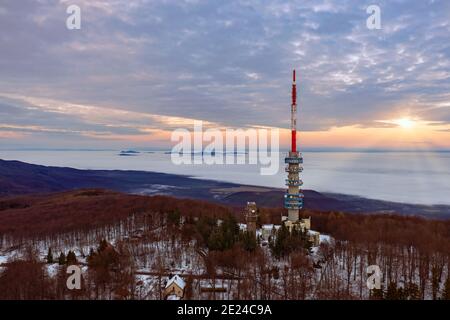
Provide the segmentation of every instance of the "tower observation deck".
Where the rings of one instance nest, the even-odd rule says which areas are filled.
[[[297,96],[296,87],[296,74],[294,69],[293,74],[292,92],[291,115],[291,147],[289,152],[285,159],[287,165],[285,170],[288,174],[286,181],[287,190],[284,199],[284,206],[288,211],[288,221],[295,222],[299,222],[299,210],[303,208],[303,194],[301,188],[303,183],[298,174],[303,170],[302,166],[303,162],[302,154],[297,151],[296,130]]]

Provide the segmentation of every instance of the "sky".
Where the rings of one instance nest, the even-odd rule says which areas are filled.
[[[0,148],[169,148],[175,144],[169,138],[176,128],[192,129],[193,120],[202,120],[207,128],[280,128],[282,147],[288,144],[291,72],[297,69],[299,142],[300,148],[450,149],[450,1],[401,0],[381,1],[342,0],[287,1],[269,0],[216,1],[210,0],[112,0],[108,1],[86,0],[57,1],[53,0],[1,0],[0,5]],[[74,4],[81,8],[81,30],[70,30],[66,28],[67,7]],[[381,29],[369,29],[366,24],[368,6],[373,4],[380,6]]]

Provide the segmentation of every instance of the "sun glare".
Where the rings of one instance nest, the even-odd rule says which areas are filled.
[[[399,119],[393,120],[393,123],[396,124],[402,128],[407,128],[405,129],[411,128],[415,125],[415,121],[411,119],[407,118],[403,118]]]

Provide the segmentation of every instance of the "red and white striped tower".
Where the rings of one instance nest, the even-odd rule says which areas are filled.
[[[303,206],[303,194],[300,188],[303,183],[299,178],[299,173],[303,170],[302,166],[303,160],[302,155],[297,151],[296,138],[296,127],[297,121],[296,117],[297,109],[296,77],[295,70],[294,69],[293,74],[291,112],[291,149],[288,155],[285,159],[285,163],[287,164],[286,171],[288,174],[286,181],[287,190],[285,196],[284,205],[288,212],[288,220],[292,222],[299,222],[299,211]]]
[[[296,94],[296,72],[297,71],[293,70],[293,75],[292,92],[291,97],[292,95],[291,114],[291,152],[296,152],[296,120],[297,122],[296,115],[297,111]]]

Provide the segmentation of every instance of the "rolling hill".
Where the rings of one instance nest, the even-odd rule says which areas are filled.
[[[240,185],[231,183],[198,179],[187,176],[153,172],[114,170],[83,170],[61,167],[50,167],[25,163],[18,161],[10,161],[0,160],[0,197],[7,197],[25,195],[44,194],[89,188],[97,188],[132,194],[149,195],[165,195],[182,198],[200,199],[241,208],[248,201],[256,201],[259,207],[282,207],[284,189]],[[305,198],[305,207],[308,209],[326,211],[338,211],[358,213],[393,213],[438,218],[450,218],[450,206],[440,205],[431,206],[399,203],[368,199],[356,196],[325,193],[321,193],[311,190],[304,190]]]

